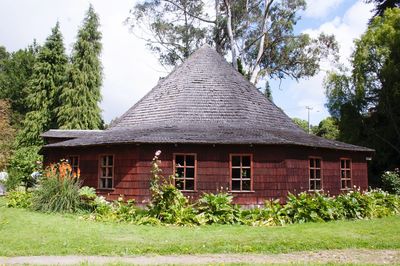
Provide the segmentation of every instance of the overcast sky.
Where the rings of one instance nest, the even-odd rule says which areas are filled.
[[[66,48],[69,54],[77,32],[90,2],[100,17],[103,47],[102,60],[104,71],[104,80],[102,90],[103,100],[101,104],[104,118],[106,122],[122,114],[150,90],[157,82],[159,78],[167,74],[166,70],[160,66],[155,56],[146,49],[144,42],[136,38],[123,23],[136,1],[120,0],[114,1],[95,0],[0,0],[0,45],[5,46],[8,51],[14,51],[28,46],[35,39],[42,44],[58,20],[60,22]],[[297,26],[296,31],[309,33],[315,35],[322,31],[329,34],[335,34],[340,46],[341,61],[346,64],[353,48],[353,40],[361,35],[366,28],[367,22],[371,15],[371,6],[366,4],[361,0],[307,0],[308,8],[302,16],[303,18]],[[290,80],[286,80],[281,83],[273,81],[272,86],[274,102],[286,112],[289,116],[307,119],[307,113],[305,106],[312,106],[311,119],[312,124],[316,124],[325,117],[329,115],[324,105],[326,101],[322,84],[325,72],[321,71],[317,76],[297,82]],[[326,64],[323,68],[327,70],[330,66]]]

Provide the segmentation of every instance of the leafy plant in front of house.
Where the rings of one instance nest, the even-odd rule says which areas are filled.
[[[240,208],[232,203],[233,197],[225,192],[221,192],[216,194],[210,193],[204,193],[202,197],[197,201],[196,208],[198,212],[197,216],[198,221],[203,221],[207,224],[236,224],[241,223],[240,216]]]
[[[79,209],[81,202],[79,193],[81,182],[78,176],[74,174],[70,166],[67,162],[63,161],[62,162],[49,166],[45,171],[43,176],[39,181],[39,186],[33,191],[32,208],[35,210],[46,212],[74,212]]]
[[[382,179],[383,187],[384,190],[390,192],[390,193],[394,193],[398,195],[400,195],[400,173],[399,169],[394,170],[396,171],[388,171],[384,172],[381,178]]]
[[[16,189],[18,190],[13,190],[8,192],[6,196],[7,201],[6,206],[12,208],[28,208],[31,206],[32,202],[32,193],[24,190],[20,190]]]
[[[38,153],[40,147],[33,146],[27,147],[18,148],[12,155],[8,169],[8,177],[5,183],[5,185],[8,191],[18,188],[20,186],[24,186],[26,190],[33,187],[36,184],[37,180],[35,173],[39,173],[41,166],[42,157]]]
[[[161,222],[169,224],[177,224],[181,225],[193,223],[195,214],[193,208],[189,204],[188,199],[183,195],[181,191],[177,189],[173,183],[173,175],[166,178],[161,175],[162,171],[159,166],[160,162],[159,157],[162,151],[157,151],[152,161],[151,176],[150,188],[151,196],[151,201],[148,207],[149,216],[159,219]]]
[[[333,198],[327,196],[318,192],[312,194],[303,192],[296,196],[290,193],[288,194],[287,198],[287,202],[284,207],[284,210],[287,216],[288,220],[292,223],[319,222],[329,221],[334,220],[340,219],[342,216],[340,212],[338,212],[338,206]]]
[[[337,196],[336,201],[340,207],[337,211],[346,219],[362,219],[371,217],[371,202],[373,199],[369,195],[357,190],[354,191],[349,191],[348,193]]]

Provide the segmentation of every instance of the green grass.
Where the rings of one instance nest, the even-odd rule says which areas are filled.
[[[400,249],[400,217],[390,217],[381,219],[357,221],[342,221],[327,223],[314,223],[281,227],[218,226],[187,227],[163,226],[140,226],[125,224],[112,224],[79,220],[76,215],[44,214],[21,209],[5,208],[4,199],[0,199],[0,256],[51,255],[109,255],[170,254],[232,253],[280,253],[296,251],[333,249],[356,248],[381,249]]]

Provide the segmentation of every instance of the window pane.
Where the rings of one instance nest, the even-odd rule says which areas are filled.
[[[342,185],[341,184],[342,188],[346,188],[346,181],[344,180],[341,181]]]
[[[345,178],[345,170],[341,170],[341,178]]]
[[[232,166],[240,166],[240,156],[232,156]]]
[[[341,160],[341,168],[345,168],[345,160]]]
[[[310,159],[310,167],[313,168],[314,166],[314,159]]]
[[[186,166],[195,166],[195,157],[192,155],[187,155],[186,158]]]
[[[194,180],[186,180],[186,188],[184,189],[189,190],[194,190]]]
[[[100,187],[102,188],[106,188],[106,179],[102,179],[104,178],[100,179]]]
[[[113,165],[113,156],[108,156],[108,165],[111,166]]]
[[[186,168],[186,177],[190,178],[194,178],[194,174],[195,170],[194,168]]]
[[[351,177],[351,171],[350,170],[346,170],[346,177],[349,178]]]
[[[108,157],[104,156],[102,158],[102,166],[108,165],[107,164],[107,158]]]
[[[349,188],[351,188],[351,180],[347,180],[346,186],[347,185],[346,187]]]
[[[245,190],[250,191],[250,184],[251,184],[250,180],[243,180],[242,183],[242,190]]]
[[[106,172],[106,168],[102,167],[101,169],[102,173],[101,171],[101,176],[103,177],[107,176]]]
[[[315,159],[316,167],[316,168],[320,168],[321,167],[320,164],[321,166],[320,160],[321,159]]]
[[[184,177],[184,168],[183,167],[179,167],[177,168],[176,169],[176,173],[178,177]]]
[[[176,155],[175,160],[176,166],[184,166],[184,156],[182,155]]]
[[[310,169],[310,179],[314,179],[315,178],[314,174],[314,170],[312,169]]]
[[[350,160],[346,160],[346,168],[350,168]]]
[[[250,167],[250,156],[242,156],[242,166],[245,166]]]
[[[240,168],[233,168],[232,171],[232,178],[240,178]]]
[[[113,175],[112,167],[108,167],[108,177],[112,177]]]
[[[184,188],[184,183],[183,179],[176,179],[175,182],[176,189],[177,188],[181,190],[185,189]]]
[[[315,188],[316,190],[320,190],[321,188],[321,184],[320,180],[316,180],[315,183]]]
[[[315,184],[314,180],[310,180],[310,190],[315,190]]]
[[[250,169],[242,169],[242,178],[250,178],[251,177],[250,173]]]
[[[232,180],[232,190],[237,191],[241,190],[240,189],[240,180]]]
[[[321,169],[320,171],[319,169],[315,171],[316,176],[314,176],[318,179],[322,178],[321,177]]]
[[[107,180],[107,188],[112,188],[113,187],[112,180],[111,178],[105,180]]]

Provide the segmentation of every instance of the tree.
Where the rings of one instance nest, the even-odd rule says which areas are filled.
[[[98,104],[101,100],[101,94],[100,90],[102,83],[102,68],[100,60],[100,56],[102,48],[101,39],[101,33],[98,29],[100,25],[98,16],[91,5],[90,5],[83,22],[82,27],[78,30],[77,40],[73,47],[71,64],[67,72],[67,76],[66,85],[63,89],[60,95],[60,105],[57,109],[58,115],[58,124],[60,128],[67,129],[98,129],[102,127],[101,111]]]
[[[324,119],[318,124],[319,125],[312,128],[312,132],[316,135],[324,138],[334,140],[338,139],[339,135],[338,121],[332,117],[328,117]]]
[[[348,71],[343,71],[336,73],[332,73],[328,76],[325,84],[328,101],[327,106],[332,116],[338,119],[340,131],[339,139],[351,141],[351,143],[365,145],[376,149],[376,154],[373,164],[373,169],[377,175],[382,170],[398,167],[400,159],[400,53],[400,9],[395,8],[386,10],[383,16],[374,19],[360,39],[355,41],[355,50],[352,56],[352,69]]]
[[[385,11],[388,9],[397,7],[398,9],[400,6],[400,1],[398,0],[366,0],[367,3],[371,3],[375,4],[375,10],[374,8],[375,13],[373,17],[374,18],[378,16],[383,16]],[[372,23],[372,20],[371,21]]]
[[[28,93],[27,104],[31,111],[27,113],[23,123],[23,128],[18,135],[17,139],[19,145],[24,146],[39,145],[43,142],[40,137],[41,133],[52,128],[57,128],[57,118],[55,110],[59,103],[58,100],[59,93],[64,85],[67,59],[63,42],[63,38],[59,28],[59,23],[57,23],[52,32],[39,52],[33,69],[33,73],[28,85],[27,91]]]
[[[25,115],[29,110],[27,103],[28,90],[27,92],[28,83],[33,73],[33,68],[38,51],[39,48],[35,41],[28,48],[19,50],[13,53],[7,53],[5,48],[0,47],[0,99],[6,99],[11,105],[11,124],[19,127]]]
[[[7,167],[9,159],[11,155],[12,145],[15,135],[15,131],[11,125],[11,113],[10,104],[4,100],[0,100],[0,172]]]
[[[309,130],[308,121],[298,118],[292,118],[292,120],[295,124],[301,128],[306,132],[310,131]]]
[[[279,0],[215,0],[212,6],[209,1],[169,0],[148,0],[137,3],[131,11],[131,15],[126,22],[133,27],[140,27],[148,33],[144,38],[148,47],[158,55],[161,63],[167,65],[175,65],[186,58],[203,43],[213,43],[219,53],[231,55],[233,65],[238,71],[241,63],[245,75],[253,84],[257,84],[260,79],[269,78],[275,78],[282,79],[286,77],[297,79],[312,76],[318,72],[320,60],[336,53],[337,45],[333,36],[322,34],[315,40],[306,34],[294,34],[294,27],[299,19],[298,13],[306,8],[305,0],[293,0],[289,1]],[[206,10],[212,10],[214,14],[210,16]]]

